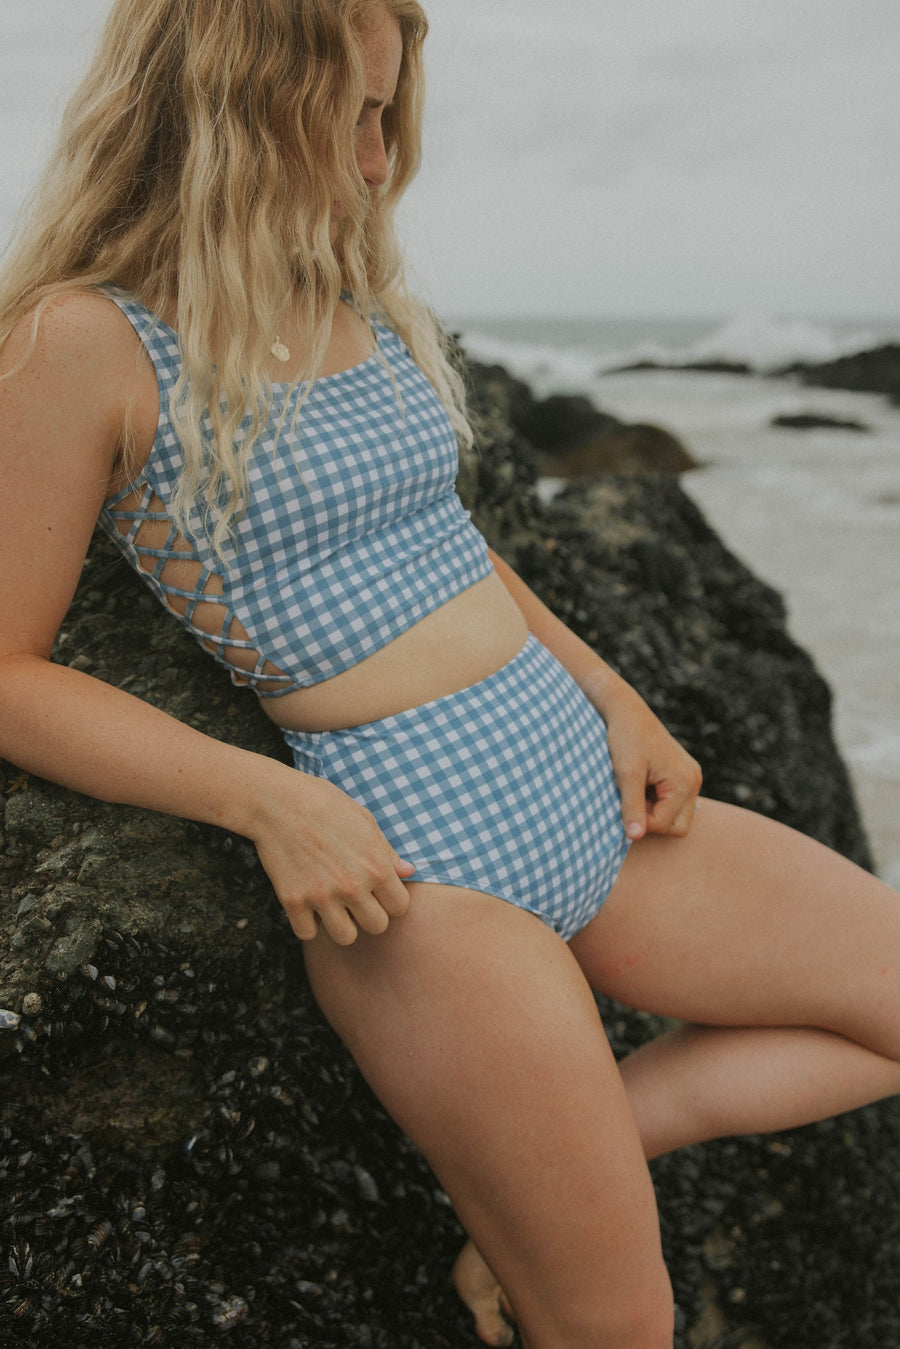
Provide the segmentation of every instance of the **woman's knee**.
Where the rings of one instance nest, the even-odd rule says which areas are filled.
[[[668,1273],[660,1259],[655,1278],[647,1281],[641,1290],[638,1304],[631,1303],[604,1309],[604,1323],[609,1349],[671,1349],[674,1336],[674,1301],[671,1283]],[[585,1340],[586,1347],[591,1341]]]
[[[661,1258],[653,1269],[645,1273],[637,1290],[611,1286],[604,1280],[602,1269],[585,1288],[583,1297],[564,1306],[548,1306],[539,1326],[533,1328],[522,1326],[524,1344],[532,1349],[671,1349],[674,1335],[674,1303],[670,1279]]]

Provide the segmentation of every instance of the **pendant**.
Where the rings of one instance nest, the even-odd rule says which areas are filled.
[[[280,341],[277,336],[270,348],[271,355],[281,363],[286,363],[290,358],[290,349]]]

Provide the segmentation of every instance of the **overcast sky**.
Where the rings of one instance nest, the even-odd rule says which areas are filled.
[[[539,314],[724,316],[739,310],[813,317],[900,316],[900,0],[425,0],[432,24],[428,47],[430,95],[424,168],[403,210],[402,229],[417,278],[433,303],[448,316]],[[0,225],[5,235],[17,202],[42,156],[63,96],[84,63],[110,0],[0,0],[4,78],[0,85]]]

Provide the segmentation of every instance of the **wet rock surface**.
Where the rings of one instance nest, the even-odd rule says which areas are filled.
[[[380,1109],[310,999],[299,951],[249,844],[217,830],[80,798],[2,764],[0,793],[0,1346],[260,1346],[269,1349],[440,1349],[477,1343],[447,1277],[461,1235],[445,1197],[422,1160]],[[866,843],[831,735],[829,692],[807,657],[786,637],[782,602],[729,554],[670,476],[621,474],[579,480],[548,508],[533,495],[537,458],[509,411],[516,389],[496,371],[476,371],[484,424],[482,450],[463,475],[462,488],[487,536],[548,601],[641,690],[706,767],[707,791],[787,820],[867,864]],[[900,1201],[896,1164],[900,1111],[889,1103],[789,1135],[712,1144],[654,1164],[665,1243],[679,1306],[678,1348],[900,1346],[896,1267]],[[281,757],[280,740],[249,694],[235,691],[98,538],[58,645],[57,657],[130,690],[214,735]],[[653,1020],[603,1003],[604,1022],[620,1055],[654,1032]]]

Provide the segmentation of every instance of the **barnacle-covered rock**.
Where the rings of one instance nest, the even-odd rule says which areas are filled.
[[[219,830],[86,800],[5,765],[0,766],[0,1212],[0,1344],[35,1347],[228,1344],[236,1349],[449,1349],[476,1342],[446,1277],[460,1234],[442,1191],[416,1152],[384,1115],[311,1001],[299,950],[249,843]],[[536,457],[509,412],[516,390],[494,369],[482,375],[482,443],[461,478],[462,491],[487,536],[545,598],[638,687],[702,761],[714,792],[782,817],[866,862],[865,841],[830,733],[828,692],[807,657],[787,639],[780,600],[733,559],[670,477],[593,477],[545,508],[535,495]],[[900,1127],[894,1107],[883,1106],[781,1139],[752,1139],[701,1148],[655,1164],[665,1242],[680,1307],[678,1346],[694,1343],[704,1303],[714,1300],[724,1343],[740,1344],[741,1328],[757,1323],[772,1349],[900,1342],[893,1260],[900,1197],[894,1164]],[[277,757],[284,750],[251,694],[234,690],[98,537],[54,655],[132,691],[210,734]],[[604,1005],[614,1049],[621,1054],[652,1032],[651,1019]]]

